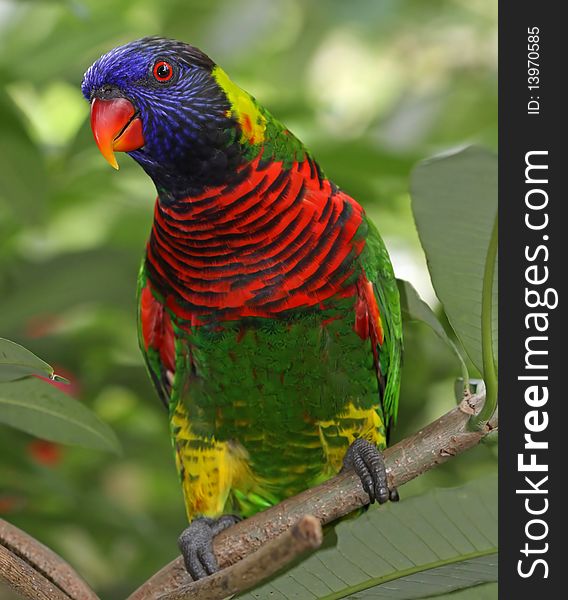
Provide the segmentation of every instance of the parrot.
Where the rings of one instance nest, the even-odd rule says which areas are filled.
[[[350,468],[356,472],[371,502],[398,501],[398,491],[388,484],[383,453],[396,420],[401,379],[402,327],[398,288],[387,249],[379,233],[359,203],[331,181],[301,141],[200,49],[184,42],[152,36],[111,49],[86,69],[81,90],[90,105],[90,123],[97,147],[113,168],[119,168],[115,152],[127,152],[152,180],[157,192],[152,225],[138,277],[138,339],[149,375],[168,414],[174,456],[189,524],[177,541],[188,572],[194,580],[213,574],[219,567],[213,553],[213,537],[231,525]]]

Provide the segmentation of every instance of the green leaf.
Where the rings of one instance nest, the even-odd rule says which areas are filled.
[[[403,318],[410,321],[420,321],[426,323],[442,341],[446,343],[459,361],[464,382],[468,381],[468,372],[463,358],[459,350],[454,342],[447,334],[442,325],[428,304],[421,298],[416,290],[411,283],[397,278],[397,283],[400,295],[401,309]]]
[[[483,584],[446,594],[433,596],[438,600],[497,600],[498,596],[498,584],[496,583],[489,583]]]
[[[54,371],[52,367],[22,346],[16,343],[0,337],[0,382],[12,381],[18,379],[31,375],[43,375],[54,379]]]
[[[490,239],[497,216],[497,157],[492,153],[479,147],[469,147],[454,154],[441,156],[421,163],[413,172],[411,183],[412,207],[420,239],[425,252],[434,288],[453,328],[469,357],[478,370],[483,373],[481,320],[483,280]],[[493,350],[495,361],[497,354],[497,269],[495,269],[493,288]]]
[[[459,488],[434,489],[423,495],[379,507],[374,506],[358,518],[344,521],[325,534],[324,547],[287,571],[253,590],[237,597],[243,600],[286,600],[299,597],[304,600],[375,599],[405,600],[430,597],[497,580],[497,475],[471,482]]]
[[[30,377],[19,380],[0,384],[0,422],[11,426],[41,438],[56,442],[119,453],[120,445],[112,429],[92,412],[78,401],[68,396],[49,383],[34,377]]]

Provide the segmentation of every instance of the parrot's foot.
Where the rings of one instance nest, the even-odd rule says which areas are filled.
[[[217,519],[203,517],[195,519],[182,533],[177,541],[183,557],[186,569],[194,581],[215,573],[219,568],[213,550],[213,538],[220,532],[241,520],[237,515],[225,515]]]
[[[387,481],[387,476],[386,469],[383,457],[380,451],[371,443],[367,440],[358,438],[351,445],[348,449],[343,461],[343,469],[352,468],[360,478],[363,488],[368,495],[372,504],[377,500],[381,505],[389,500],[394,501],[399,501],[399,496],[396,488],[389,489]]]

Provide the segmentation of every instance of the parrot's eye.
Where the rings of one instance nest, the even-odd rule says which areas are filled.
[[[156,62],[153,68],[153,74],[156,80],[163,83],[169,81],[173,76],[174,72],[172,66],[167,62],[162,60],[157,62]]]

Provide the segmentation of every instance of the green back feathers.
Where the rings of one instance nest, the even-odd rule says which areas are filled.
[[[363,267],[368,278],[373,284],[379,308],[384,336],[384,342],[379,351],[379,356],[381,372],[386,375],[386,384],[383,401],[386,424],[396,424],[400,386],[402,343],[402,324],[399,294],[395,276],[388,252],[376,227],[366,216],[365,223],[367,227],[367,242],[361,258]]]

